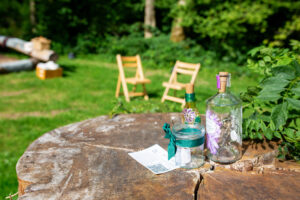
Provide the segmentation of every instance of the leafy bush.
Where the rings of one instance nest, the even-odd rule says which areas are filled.
[[[300,2],[292,0],[280,1],[276,0],[260,1],[252,1],[248,0],[240,1],[233,0],[221,1],[217,1],[207,0],[203,1],[185,0],[186,4],[181,6],[173,7],[171,14],[174,18],[179,16],[182,20],[182,25],[188,30],[187,34],[202,44],[207,49],[213,48],[220,53],[236,60],[240,59],[243,53],[247,52],[249,48],[259,45],[264,42],[274,45],[286,45],[290,39],[299,39],[300,23],[299,13],[300,9]]]
[[[119,38],[109,37],[108,39],[103,46],[99,49],[99,53],[104,53],[114,55],[118,54],[125,55],[134,55],[142,53],[140,52],[145,52],[147,48],[147,44],[145,39],[142,37],[135,37],[125,36],[121,38]]]
[[[1,0],[0,5],[0,35],[4,35],[17,37],[21,37],[28,36],[31,31],[30,28],[31,30],[29,19],[29,2],[25,1],[17,1],[5,0]],[[23,38],[28,40],[28,37]]]
[[[249,49],[262,43],[285,46],[290,39],[299,39],[300,23],[300,2],[293,0],[280,1],[276,0],[239,1],[235,0],[218,1],[206,0],[185,0],[178,4],[178,0],[155,0],[155,9],[157,29],[154,34],[160,31],[166,34],[170,34],[174,20],[181,19],[186,37],[200,44],[207,52],[214,51],[225,61],[233,61],[238,64],[243,64],[245,60],[245,53]],[[35,0],[35,22],[30,22],[30,6],[29,1],[7,0],[2,0],[0,4],[0,34],[19,37],[23,39],[28,40],[35,36],[44,36],[60,44],[63,48],[56,46],[60,52],[68,52],[71,46],[76,48],[71,50],[80,53],[95,53],[97,49],[105,43],[110,42],[115,50],[127,52],[126,47],[118,47],[116,42],[131,44],[136,48],[135,52],[140,52],[146,48],[149,42],[142,40],[143,31],[132,30],[136,28],[143,29],[145,1],[137,0],[110,1],[100,0],[87,0],[83,1],[67,0],[53,1]],[[181,55],[182,51],[176,52],[178,46],[171,45],[172,49],[167,49],[161,44],[162,49],[172,52],[168,55],[157,54],[169,59],[171,55]],[[105,40],[106,35],[117,37],[115,41],[111,39]],[[109,45],[107,48],[103,51],[110,51]],[[152,40],[161,41],[161,38]],[[150,51],[148,57],[153,55]],[[137,39],[134,44],[133,38]],[[134,38],[132,32],[136,33]]]
[[[189,62],[193,62],[195,63],[200,62],[201,58],[202,55],[203,57],[204,51],[199,44],[198,46],[193,40],[186,40],[179,43],[174,43],[170,41],[170,39],[169,35],[160,35],[162,36],[152,38],[148,40],[147,41],[148,46],[149,48],[143,53],[143,57],[147,60],[151,61],[151,66],[156,67],[154,66],[159,66],[163,65],[168,66],[173,66],[176,60],[179,60]]]
[[[206,51],[199,45],[195,41],[188,39],[179,43],[173,43],[170,39],[169,35],[164,34],[160,33],[155,37],[147,39],[143,38],[143,34],[139,34],[135,32],[135,33],[120,38],[112,37],[108,37],[106,41],[101,46],[98,52],[102,54],[108,54],[114,56],[117,54],[132,56],[132,55],[141,54],[143,62],[147,62],[147,66],[154,68],[168,68],[173,66],[176,60],[178,60],[195,63],[199,62],[203,65],[210,66],[216,59],[216,52]]]
[[[78,36],[77,39],[77,44],[75,48],[72,50],[76,53],[86,54],[91,53],[96,53],[101,42],[101,41],[95,32],[91,32],[93,33],[83,34]]]
[[[244,133],[244,138],[257,139],[261,140],[265,138],[269,140],[277,139],[281,141],[281,146],[279,149],[279,159],[291,159],[300,160],[300,117],[300,65],[295,54],[291,51],[287,49],[268,48],[263,46],[254,49],[249,52],[251,54],[252,60],[248,61],[248,67],[264,74],[264,78],[259,82],[259,86],[248,88],[247,92],[241,94],[241,97],[245,104],[244,108],[245,114],[249,113],[249,117],[245,118],[243,123]]]

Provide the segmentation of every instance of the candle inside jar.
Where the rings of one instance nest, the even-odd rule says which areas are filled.
[[[204,158],[203,154],[204,146],[205,135],[205,131],[204,127],[200,124],[175,124],[173,127],[173,132],[176,138],[176,153],[175,157],[176,165],[181,167],[190,169],[191,168],[196,168],[202,166],[204,163]]]

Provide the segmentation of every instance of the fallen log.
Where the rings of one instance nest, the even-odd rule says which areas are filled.
[[[58,59],[58,55],[52,50],[48,49],[36,49],[32,43],[32,42],[25,41],[18,38],[9,37],[1,35],[0,36],[0,46],[10,48],[19,52],[30,56],[41,61],[42,61],[46,62],[50,60],[55,61]]]
[[[0,63],[0,73],[5,73],[14,72],[30,70],[34,69],[35,65],[37,64],[37,60],[35,59],[25,59],[23,60],[11,61],[3,63]]]

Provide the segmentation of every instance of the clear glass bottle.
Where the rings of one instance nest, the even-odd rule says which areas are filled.
[[[196,107],[194,88],[194,85],[192,84],[187,84],[186,86],[185,101],[185,105],[183,111],[183,119],[184,123],[190,124],[197,123],[201,123],[201,120],[200,115]]]
[[[219,90],[217,94],[213,96],[206,101],[206,131],[207,147],[209,151],[208,155],[211,160],[216,162],[223,163],[232,163],[240,159],[242,154],[242,107],[241,100],[230,92],[230,79],[231,75],[227,72],[220,72],[217,76],[217,85]]]

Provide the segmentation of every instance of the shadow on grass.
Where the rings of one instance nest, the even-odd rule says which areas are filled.
[[[147,91],[149,98],[157,98],[155,97],[161,98],[162,96],[162,90],[150,90],[152,91]]]
[[[63,69],[63,77],[66,77],[70,75],[68,74],[75,73],[77,70],[77,66],[73,65],[67,65],[69,66],[63,65],[59,66]]]

